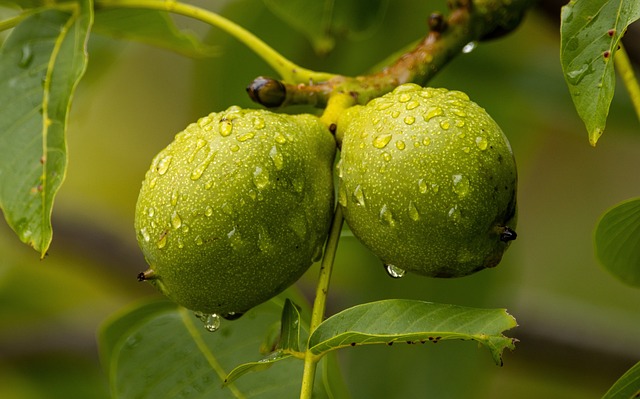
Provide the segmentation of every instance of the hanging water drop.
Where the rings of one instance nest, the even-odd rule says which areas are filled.
[[[416,206],[412,201],[409,202],[408,211],[409,216],[413,221],[417,221],[420,219],[420,215],[418,210]]]
[[[453,177],[453,189],[456,194],[461,197],[465,197],[468,193],[470,188],[470,184],[469,179],[464,176],[456,173]]]
[[[472,52],[477,46],[477,42],[473,42],[473,41],[468,43],[463,47],[462,52],[462,53],[467,54]]]
[[[486,150],[488,146],[488,142],[485,138],[481,137],[477,137],[475,141],[478,148],[482,151]]]
[[[384,148],[389,143],[392,138],[392,134],[383,134],[374,138],[373,142],[373,146],[380,149]]]
[[[267,170],[257,166],[254,171],[253,176],[253,181],[256,187],[260,190],[265,188],[269,183],[269,174]]]
[[[182,225],[182,221],[180,217],[177,212],[174,211],[171,217],[171,224],[174,229],[179,229]]]
[[[365,206],[365,198],[364,193],[360,185],[358,185],[355,189],[353,194],[355,199],[356,199],[356,203],[360,206]]]
[[[232,132],[233,128],[233,126],[232,122],[226,119],[222,119],[219,123],[219,131],[222,136],[225,137],[229,136]]]
[[[406,271],[394,265],[390,264],[385,264],[384,266],[385,270],[389,276],[395,279],[402,278],[406,273]]]
[[[284,161],[282,153],[278,152],[278,148],[274,145],[271,149],[269,153],[270,158],[271,158],[277,170],[282,170],[284,165],[283,166]]]
[[[156,169],[159,175],[164,175],[167,171],[172,160],[172,156],[168,155],[160,160],[157,165]]]

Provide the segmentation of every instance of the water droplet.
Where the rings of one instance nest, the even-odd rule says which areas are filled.
[[[259,190],[264,189],[269,183],[269,174],[267,170],[257,166],[253,174],[253,181],[256,186]]]
[[[387,207],[388,206],[384,205],[383,206],[380,211],[379,216],[380,220],[385,224],[391,227],[395,227],[395,221],[391,212]]]
[[[191,180],[198,180],[215,157],[216,153],[214,153],[216,152],[209,154],[204,161],[199,164],[192,172],[190,176]]]
[[[164,233],[163,233],[161,237],[157,243],[157,247],[158,249],[162,249],[166,246],[167,242],[167,236],[166,232]]]
[[[227,234],[231,247],[236,250],[240,249],[243,243],[242,239],[236,227],[234,225],[234,228],[229,232]]]
[[[187,233],[188,233],[190,229],[188,225],[187,224],[183,224],[182,228],[182,232],[186,234]]]
[[[207,143],[204,139],[198,139],[195,146],[194,150],[188,159],[189,164],[190,163],[193,162],[196,156],[201,149],[204,148]]]
[[[466,115],[466,113],[462,110],[455,108],[454,108],[450,111],[455,115],[461,117],[465,117]]]
[[[278,148],[274,145],[271,149],[269,155],[273,162],[277,170],[282,170],[284,161],[282,153],[278,152]]]
[[[468,43],[463,47],[462,52],[462,53],[467,54],[472,52],[477,46],[477,42],[473,42],[473,41]]]
[[[487,149],[488,145],[488,141],[485,138],[481,137],[477,137],[475,141],[478,148],[483,151]]]
[[[448,120],[444,120],[440,122],[440,125],[442,129],[447,130],[451,127],[450,122]]]
[[[230,215],[233,213],[233,209],[231,205],[225,202],[222,206],[221,208],[224,213],[228,215]]]
[[[240,142],[243,142],[253,138],[255,136],[255,132],[251,131],[250,131],[237,136],[236,135],[236,139]]]
[[[345,189],[343,184],[340,184],[338,192],[338,200],[341,206],[346,207],[347,205],[347,198],[346,189]]]
[[[182,225],[182,221],[180,217],[176,211],[175,210],[172,214],[171,219],[171,224],[174,229],[179,229]]]
[[[392,159],[391,155],[387,152],[386,151],[381,154],[381,155],[384,160],[388,162],[389,161]]]
[[[265,127],[265,123],[264,119],[257,117],[253,120],[253,127],[259,130],[264,128]]]
[[[412,98],[411,94],[407,93],[403,93],[398,97],[398,101],[402,103],[405,103],[411,100]]]
[[[231,152],[238,152],[240,148],[237,144],[232,144],[229,148]]]
[[[449,218],[454,222],[458,223],[461,219],[461,213],[457,206],[455,206],[451,208],[448,213]]]
[[[456,126],[459,127],[463,127],[465,124],[466,123],[462,120],[457,120],[456,122]]]
[[[428,186],[424,179],[419,179],[418,182],[418,188],[420,193],[424,194],[427,192],[428,188]]]
[[[384,102],[380,101],[376,106],[376,109],[380,111],[385,110],[389,108],[393,105],[393,102]]]
[[[150,236],[148,232],[146,227],[140,229],[140,233],[145,242],[149,242],[150,240]]]
[[[184,244],[182,238],[180,237],[178,237],[177,241],[177,245],[179,249],[184,248]]]
[[[168,155],[159,160],[157,164],[156,169],[159,175],[164,175],[167,171],[172,160],[172,156]]]
[[[271,239],[264,228],[262,228],[260,233],[258,235],[258,246],[260,250],[260,251],[265,252],[269,250],[272,246],[273,245]]]
[[[464,153],[468,153],[470,152],[470,148],[466,146],[462,148],[462,150]]]
[[[577,69],[571,71],[567,73],[567,77],[569,81],[572,85],[576,85],[580,83],[580,82],[588,73],[590,69],[588,64],[584,64],[583,66]]]
[[[390,141],[392,138],[392,134],[383,134],[374,138],[373,142],[373,146],[380,149],[384,148]]]
[[[386,271],[389,276],[396,279],[398,278],[402,278],[406,273],[406,271],[394,265],[390,264],[385,264],[384,267]]]
[[[198,118],[197,124],[202,128],[204,128],[209,125],[212,121],[212,119],[208,116],[206,116],[199,119]]]
[[[194,242],[195,242],[197,246],[199,246],[203,245],[204,242],[201,236],[199,235],[197,235],[194,240]]]
[[[404,150],[405,148],[405,144],[404,142],[399,140],[400,141],[396,141],[396,147],[400,150]]]
[[[219,317],[216,313],[208,315],[204,321],[204,326],[206,330],[210,332],[214,332],[218,330],[220,326],[221,322],[220,315]]]
[[[358,185],[355,189],[353,195],[356,200],[357,204],[361,206],[365,206],[365,198],[364,193],[360,185]]]
[[[300,174],[302,175],[295,176],[292,181],[293,187],[297,194],[298,193],[302,193],[304,189],[306,180],[305,179],[304,175]]]
[[[437,116],[443,115],[443,109],[440,107],[435,107],[430,109],[425,113],[424,117],[425,121],[428,121]]]
[[[394,110],[391,114],[392,118],[396,118],[400,115],[400,111],[395,110],[395,112]]]
[[[409,204],[408,208],[408,212],[409,216],[412,220],[417,221],[420,219],[420,215],[418,210],[413,201],[410,201]]]
[[[207,206],[205,209],[205,216],[209,217],[213,215],[213,208],[211,206]]]
[[[228,120],[223,118],[219,123],[219,131],[221,135],[221,136],[226,137],[232,134],[233,126],[232,122]]]
[[[179,194],[177,189],[174,189],[171,194],[170,200],[170,204],[173,206],[176,206],[177,204]]]
[[[408,110],[412,110],[418,107],[419,107],[420,103],[417,101],[412,101],[408,103],[407,102],[406,109]]]
[[[465,101],[469,101],[470,100],[467,94],[463,92],[455,90],[452,90],[448,92],[448,97]]]
[[[282,144],[286,143],[286,138],[282,133],[278,132],[279,133],[276,133],[274,138],[277,143]]]
[[[431,141],[430,137],[425,137],[422,142],[424,146],[429,146],[429,145]]]
[[[21,49],[21,57],[18,64],[20,68],[27,68],[31,63],[34,57],[34,54],[29,44],[24,44]]]
[[[415,121],[415,117],[411,116],[408,116],[404,118],[404,123],[408,125],[412,125]]]
[[[453,177],[453,190],[458,196],[463,197],[467,195],[469,191],[470,185],[469,179],[464,176],[456,173]]]
[[[439,190],[439,185],[436,183],[431,183],[431,190],[435,193],[437,193]]]
[[[151,207],[150,206],[147,210],[147,214],[150,218],[154,216],[155,212],[155,208]]]
[[[336,165],[336,169],[337,175],[340,179],[341,178],[343,177],[342,162],[342,158],[340,158],[337,163]]]

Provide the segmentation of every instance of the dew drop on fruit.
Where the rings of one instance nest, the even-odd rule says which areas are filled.
[[[384,160],[388,162],[389,161],[392,159],[391,155],[387,152],[386,151],[381,154],[381,155]]]
[[[229,204],[225,202],[221,207],[222,210],[225,214],[230,215],[233,213],[233,207]]]
[[[364,193],[360,185],[358,185],[355,189],[353,194],[357,204],[364,207],[365,205],[365,198]]]
[[[453,190],[458,196],[463,197],[467,195],[469,191],[470,185],[469,179],[464,176],[456,173],[453,177]]]
[[[278,148],[274,145],[271,149],[269,155],[273,162],[276,169],[278,170],[282,170],[284,161],[282,153],[278,152]]]
[[[170,203],[172,206],[176,206],[177,205],[178,197],[178,190],[176,189],[172,191],[170,199]]]
[[[183,223],[181,231],[186,234],[187,233],[188,233],[190,229],[188,225]]]
[[[346,191],[343,184],[340,184],[338,192],[338,200],[341,206],[347,206],[347,196]]]
[[[454,222],[458,223],[461,219],[461,213],[457,206],[455,206],[451,208],[448,213],[449,218]]]
[[[396,141],[396,147],[400,150],[404,150],[405,148],[405,143],[403,141],[399,140],[400,141]]]
[[[159,175],[164,175],[167,171],[171,162],[173,156],[169,155],[163,158],[158,162],[157,167],[157,171]]]
[[[406,109],[408,110],[412,110],[420,106],[420,103],[417,101],[412,101],[408,103],[407,102]]]
[[[179,237],[177,241],[177,245],[180,249],[184,248],[184,243],[182,239],[182,238]]]
[[[286,141],[286,137],[282,134],[283,133],[277,132],[274,138],[276,142],[280,144],[284,144]]]
[[[411,116],[408,116],[404,118],[404,123],[408,125],[412,125],[415,121],[415,117]]]
[[[221,135],[221,136],[226,137],[232,134],[233,126],[232,122],[226,119],[224,119],[220,121],[219,126],[219,131]]]
[[[228,313],[220,316],[224,319],[232,321],[232,320],[236,320],[243,316],[244,313],[240,312],[230,312]]]
[[[418,210],[416,206],[412,201],[409,202],[408,211],[409,216],[413,221],[417,221],[420,219],[420,215]]]
[[[425,180],[423,179],[419,179],[418,182],[418,188],[420,193],[424,194],[427,192],[428,188],[428,186]]]
[[[163,234],[159,241],[158,240],[157,245],[158,249],[162,249],[166,246],[167,242],[167,234]]]
[[[205,216],[209,217],[212,216],[213,212],[213,208],[211,206],[207,206],[205,209],[205,213],[204,211]]]
[[[147,211],[148,218],[149,216],[150,218],[154,216],[155,212],[155,208],[151,207],[149,207]]]
[[[376,105],[376,109],[379,111],[382,111],[387,109],[391,107],[393,104],[393,102],[380,102]]]
[[[259,130],[264,128],[265,127],[265,123],[264,119],[257,117],[253,120],[253,127]]]
[[[253,174],[253,181],[256,187],[260,190],[265,188],[269,183],[269,174],[267,170],[257,166]]]
[[[240,142],[244,142],[248,140],[253,138],[255,136],[255,132],[251,131],[247,132],[237,136],[236,139],[237,140]]]
[[[204,128],[209,125],[212,121],[212,119],[208,116],[207,116],[200,118],[197,122],[197,124],[202,128]]]
[[[154,188],[156,186],[157,182],[157,177],[152,178],[149,182],[149,186],[150,188]]]
[[[342,158],[340,158],[337,163],[336,166],[336,170],[338,178],[342,178],[343,177],[342,162],[343,161]]]
[[[140,231],[140,233],[145,242],[149,242],[150,240],[150,236],[146,228],[141,228]]]
[[[383,205],[383,206],[380,211],[379,215],[380,221],[390,227],[394,227],[395,225],[395,221],[391,212],[387,207],[387,205]]]
[[[422,144],[426,146],[429,146],[431,142],[431,139],[429,137],[425,137],[422,141]]]
[[[194,315],[203,323],[206,330],[210,332],[216,332],[219,328],[221,323],[220,316],[216,314],[205,314],[201,312],[194,312]]]
[[[433,107],[426,112],[424,116],[425,121],[428,121],[437,116],[443,115],[443,111],[441,107]]]
[[[194,150],[188,159],[189,163],[193,162],[197,154],[204,148],[207,143],[204,139],[198,139],[195,146]]]
[[[411,94],[407,93],[403,93],[398,97],[398,101],[402,103],[404,103],[409,102],[412,98]]]
[[[440,125],[442,129],[447,130],[449,129],[451,125],[449,121],[448,120],[444,120],[440,122]]]
[[[373,141],[373,146],[380,149],[384,148],[389,143],[392,138],[392,134],[383,134],[375,137]]]
[[[209,154],[204,161],[199,164],[192,172],[190,178],[193,180],[198,180],[202,175],[206,169],[213,160],[216,154],[215,152],[210,154]]]
[[[197,235],[194,240],[194,242],[195,242],[197,246],[199,246],[203,245],[204,242],[201,236],[199,235]]]
[[[394,265],[390,264],[385,264],[387,265],[384,265],[385,270],[389,276],[396,279],[401,278],[406,274],[406,271]]]
[[[261,231],[258,235],[258,240],[257,244],[260,251],[265,252],[269,250],[272,246],[272,242],[265,229],[261,229]]]
[[[229,148],[231,152],[238,152],[240,148],[237,144],[234,144],[229,147]]]
[[[477,137],[475,141],[478,148],[483,151],[487,149],[488,145],[488,141],[485,138],[481,137]]]
[[[174,211],[172,214],[171,219],[171,224],[174,229],[179,229],[182,225],[182,221],[180,217],[177,212]]]
[[[454,108],[450,111],[455,115],[460,117],[464,117],[468,114],[462,110],[457,108]]]

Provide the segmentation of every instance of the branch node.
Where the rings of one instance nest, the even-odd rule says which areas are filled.
[[[287,92],[285,86],[278,80],[261,76],[256,78],[247,86],[246,90],[248,94],[253,101],[262,105],[268,108],[275,108],[281,106],[285,101]]]

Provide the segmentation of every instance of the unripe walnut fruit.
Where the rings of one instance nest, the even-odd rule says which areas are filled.
[[[337,136],[341,141],[341,159],[338,166],[339,185],[338,200],[344,211],[345,219],[354,235],[379,257],[392,273],[407,271],[434,277],[455,277],[464,276],[498,264],[510,242],[515,238],[517,173],[514,158],[509,143],[499,127],[483,108],[474,103],[462,92],[420,87],[414,84],[406,84],[364,106],[355,106],[344,112],[339,119]]]
[[[335,151],[335,139],[317,117],[309,115],[284,115],[262,110],[245,110],[231,106],[227,111],[211,114],[190,125],[155,157],[142,185],[135,212],[135,225],[138,241],[151,268],[139,277],[148,281],[180,305],[198,312],[222,315],[242,313],[278,294],[298,279],[321,254],[333,214],[334,194],[332,168]]]

